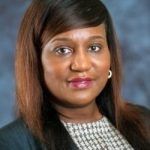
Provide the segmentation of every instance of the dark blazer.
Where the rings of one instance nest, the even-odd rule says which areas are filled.
[[[132,146],[135,150],[150,150],[150,110],[147,108],[142,106],[136,105],[134,105],[129,103],[127,104],[131,106],[130,107],[134,109],[134,108],[138,109],[139,113],[134,115],[138,115],[138,117],[140,120],[141,121],[136,123],[141,124],[142,124],[144,130],[146,131],[147,137],[144,138],[141,134],[137,128],[134,123],[134,120],[132,123],[127,120],[126,119],[125,117],[123,121],[122,122],[122,126],[124,127],[121,132],[126,138],[127,140]]]
[[[43,150],[42,144],[31,134],[24,123],[21,119],[18,119],[8,125],[4,127],[0,130],[0,150]]]
[[[31,133],[25,124],[22,119],[18,119],[8,125],[0,129],[0,150],[46,150],[46,149],[43,144],[36,139]],[[147,146],[147,143],[145,149],[144,146],[139,139],[141,138],[139,137],[135,139],[133,134],[132,136],[134,139],[132,139],[132,145],[135,149],[136,150],[150,150],[150,142]],[[144,121],[149,130],[150,128],[150,112],[149,110],[144,108],[145,107],[141,107],[141,112],[143,119],[143,123]],[[75,144],[73,143],[71,143],[72,147],[70,150],[77,150],[77,148]],[[62,150],[61,148],[61,144],[60,147],[61,150]]]
[[[45,150],[47,149],[37,138],[33,136],[22,119],[18,119],[0,129],[0,150]],[[71,149],[68,150],[78,150],[78,149],[74,143],[70,140],[71,145]],[[66,150],[62,148],[60,144],[59,146],[58,146],[60,150]]]

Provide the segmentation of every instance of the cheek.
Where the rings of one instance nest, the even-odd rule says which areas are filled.
[[[95,67],[100,76],[103,75],[104,76],[108,76],[108,72],[110,68],[110,56],[109,51],[105,51],[105,53],[99,57],[100,58],[95,59]]]
[[[44,77],[45,83],[50,93],[58,99],[61,99],[64,92],[64,90],[66,86],[65,87],[66,76],[67,72],[65,64],[55,63],[57,64],[53,63],[55,64],[51,63],[52,64],[48,63],[48,65],[45,65],[44,68]]]
[[[46,82],[51,83],[49,82],[55,83],[53,82],[57,83],[58,82],[56,81],[61,79],[62,70],[60,66],[58,65],[53,64],[49,63],[48,64],[43,66],[44,70],[44,77]]]
[[[57,70],[57,66],[53,67],[50,65],[49,66],[44,68],[44,77],[45,83],[50,92],[51,93],[55,95],[56,91],[58,91],[58,90],[60,86],[61,77],[60,74],[61,74],[60,71],[62,70],[58,69]]]
[[[107,59],[106,56],[104,60],[104,58],[98,61],[97,59],[96,64],[96,68],[95,66],[96,70],[96,80],[97,78],[96,82],[97,80],[96,85],[97,89],[97,93],[101,93],[105,86],[108,80],[108,75],[110,67],[110,61],[109,56]]]
[[[56,90],[55,89],[60,87],[60,83],[61,85],[62,83],[66,78],[67,66],[67,64],[58,62],[58,61],[51,59],[47,60],[44,60],[43,63],[44,76],[45,82],[50,91]]]
[[[59,78],[63,71],[64,67],[64,65],[60,63],[61,62],[56,59],[53,59],[55,58],[49,56],[48,58],[47,54],[45,57],[45,54],[42,58],[42,63],[44,72],[44,76],[47,78],[51,78],[49,79],[55,78]]]

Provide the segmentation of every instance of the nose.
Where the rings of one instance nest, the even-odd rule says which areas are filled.
[[[71,69],[72,71],[83,72],[90,70],[91,66],[92,66],[90,57],[88,55],[86,52],[79,52],[75,54],[74,55],[74,56],[71,63]]]

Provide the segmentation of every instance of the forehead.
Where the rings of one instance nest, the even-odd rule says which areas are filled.
[[[105,26],[106,25],[103,24],[99,25],[95,27],[88,27],[79,29],[75,29],[65,32],[63,32],[54,36],[55,37],[52,37],[50,41],[53,42],[58,40],[58,41],[63,39],[65,40],[70,39],[74,40],[75,39],[83,39],[81,40],[87,39],[93,37],[97,37],[101,38],[100,37],[105,40],[106,39],[106,35]]]

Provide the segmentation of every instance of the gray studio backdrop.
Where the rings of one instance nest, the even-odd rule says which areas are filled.
[[[149,70],[150,64],[150,13],[149,9],[150,5],[150,0],[104,0],[103,1],[109,9],[112,15],[118,36],[120,40],[122,52],[123,64],[124,67],[123,72],[124,76],[123,89],[122,93],[125,99],[130,101],[150,108],[150,100],[149,102],[150,94],[150,68]],[[15,93],[14,70],[14,56],[16,39],[17,33],[22,16],[25,10],[31,1],[29,0],[1,0],[0,3],[0,127],[15,119],[15,114],[16,110],[15,105]]]

